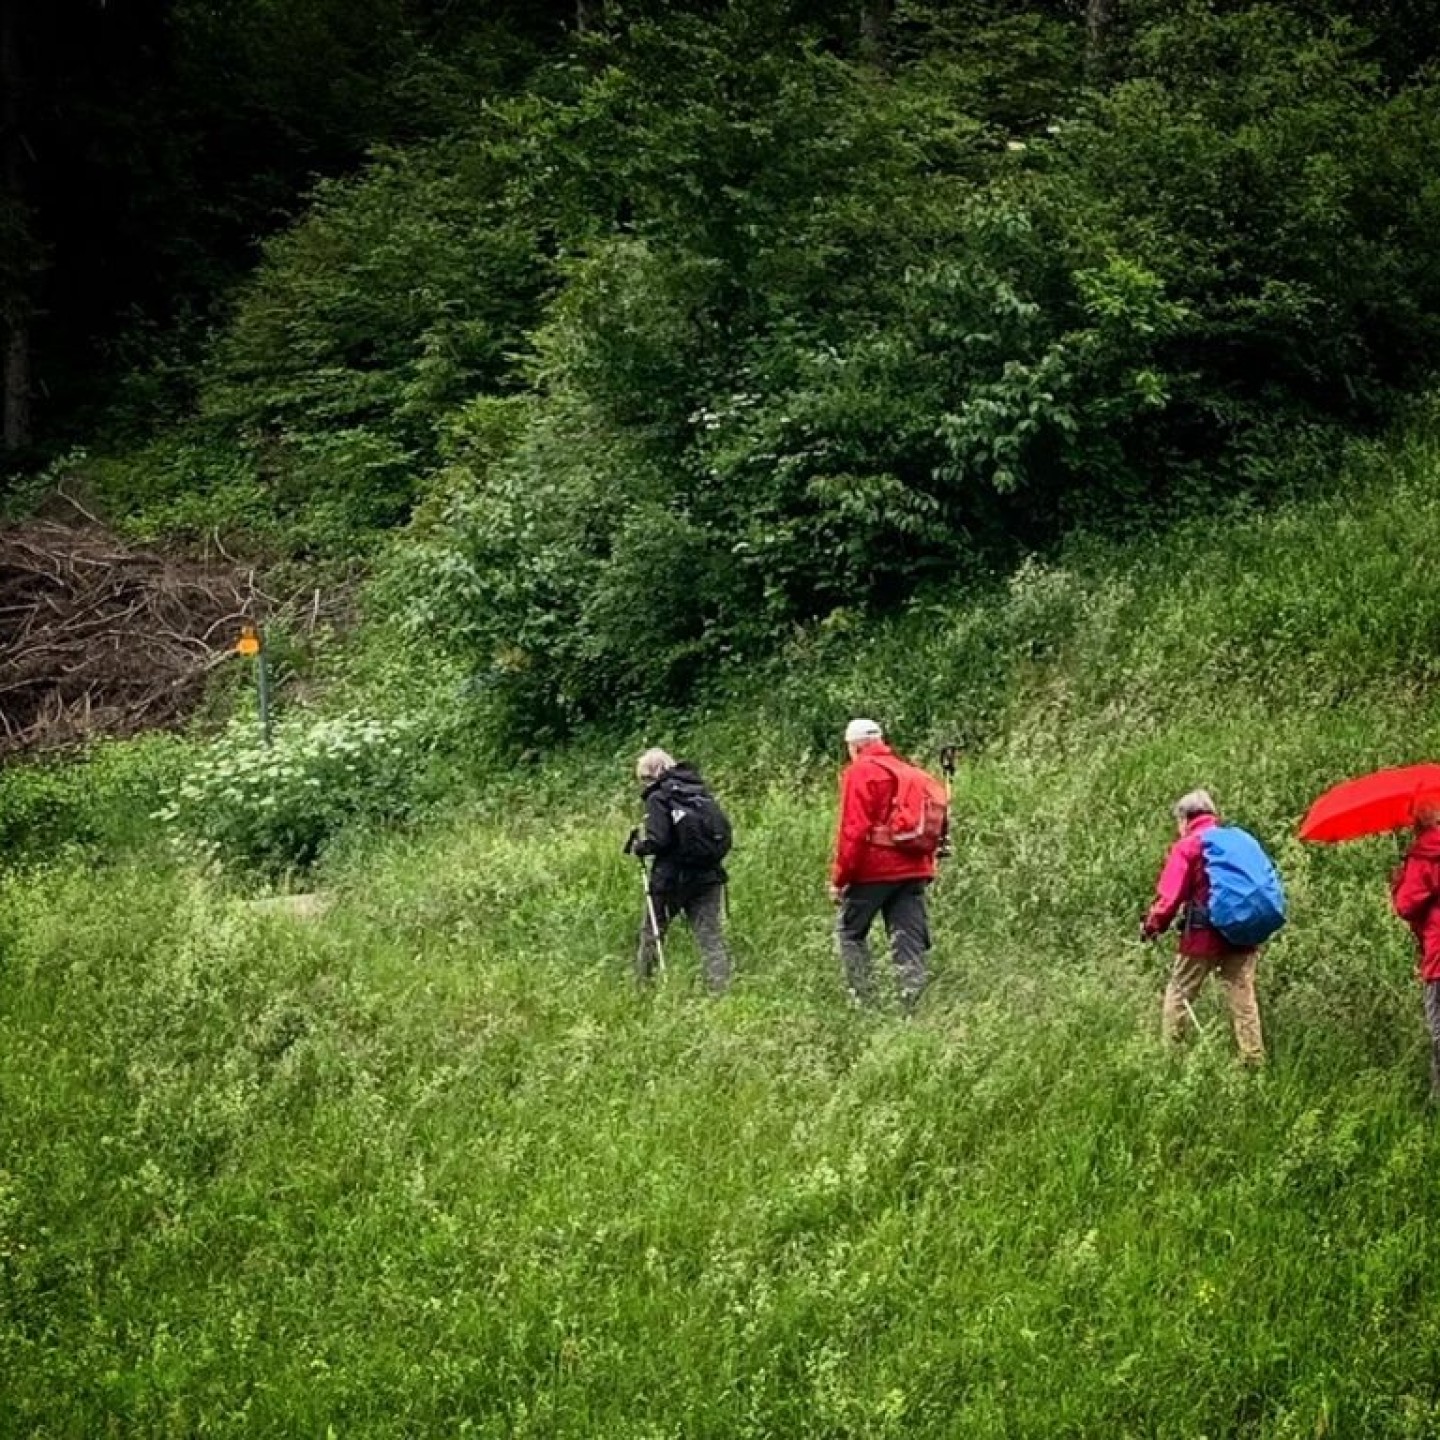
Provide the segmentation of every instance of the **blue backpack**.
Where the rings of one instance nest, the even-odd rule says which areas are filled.
[[[1258,946],[1276,934],[1286,921],[1286,901],[1282,882],[1268,855],[1253,836],[1237,826],[1215,826],[1205,831],[1202,840],[1204,862],[1210,888],[1207,920],[1231,945],[1241,949]]]

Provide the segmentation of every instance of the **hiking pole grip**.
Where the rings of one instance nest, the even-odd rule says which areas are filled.
[[[951,832],[951,820],[949,808],[953,798],[953,782],[960,752],[960,745],[951,743],[940,746],[938,754],[940,765],[945,777],[945,791],[947,811],[944,821],[941,835],[935,852],[937,860],[945,860],[953,857],[954,847]]]

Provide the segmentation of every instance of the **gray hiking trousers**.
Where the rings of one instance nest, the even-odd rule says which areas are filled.
[[[658,939],[662,942],[673,919],[682,913],[688,921],[704,961],[707,984],[716,994],[728,986],[731,975],[731,963],[723,935],[723,885],[716,884],[680,896],[669,894],[652,896],[659,933]],[[635,964],[637,979],[643,982],[652,978],[656,968],[659,948],[648,906],[641,925]]]
[[[1440,981],[1423,982],[1423,1003],[1430,1039],[1431,1101],[1440,1104]]]
[[[907,1011],[914,1008],[927,983],[926,954],[931,946],[925,898],[926,881],[904,881],[855,884],[847,888],[837,921],[837,935],[846,981],[852,993],[863,1002],[873,997],[872,959],[867,936],[877,916],[883,917],[889,939],[902,1002]]]

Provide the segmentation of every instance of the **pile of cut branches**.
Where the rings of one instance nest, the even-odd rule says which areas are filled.
[[[208,672],[229,655],[242,620],[258,622],[273,608],[245,567],[179,559],[127,546],[96,523],[68,524],[39,520],[0,530],[0,757],[74,744],[101,735],[117,736],[176,723],[200,700]]]

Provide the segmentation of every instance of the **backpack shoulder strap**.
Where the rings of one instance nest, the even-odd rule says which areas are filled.
[[[892,789],[886,800],[886,811],[882,818],[872,825],[868,838],[872,844],[886,845],[890,843],[890,818],[899,795],[903,777],[904,762],[894,755],[868,757],[871,763],[888,776],[892,783]]]
[[[893,779],[898,786],[906,763],[897,756],[893,755],[866,757],[870,763],[878,767]]]

